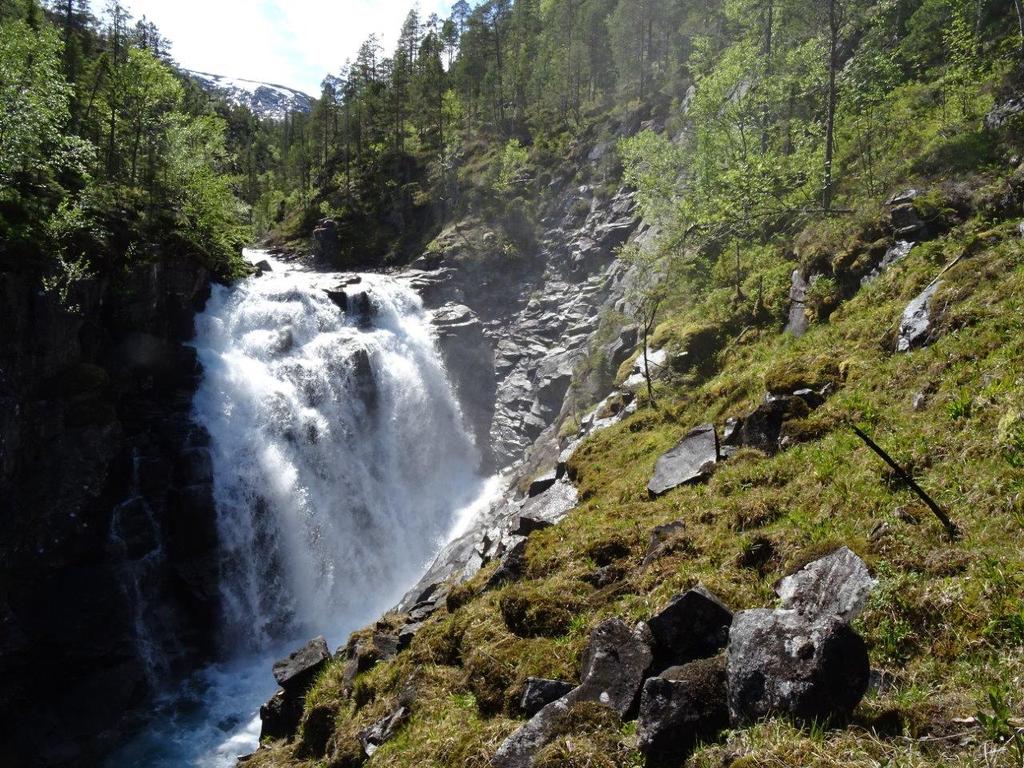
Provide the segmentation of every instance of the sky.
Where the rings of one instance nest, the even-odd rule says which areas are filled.
[[[274,83],[302,90],[314,96],[319,94],[321,81],[327,73],[337,73],[347,58],[354,58],[360,44],[372,33],[378,33],[389,52],[396,41],[401,24],[410,9],[417,4],[423,18],[434,12],[445,18],[452,0],[355,0],[121,0],[136,21],[146,15],[172,42],[172,56],[185,68],[226,76]],[[99,14],[104,3],[100,0],[92,0],[93,10]]]

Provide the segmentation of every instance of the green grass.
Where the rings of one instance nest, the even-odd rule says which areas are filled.
[[[658,409],[646,408],[584,443],[572,460],[582,503],[566,521],[531,537],[524,580],[498,591],[478,593],[493,565],[462,590],[456,606],[431,620],[406,652],[360,677],[356,702],[340,693],[340,664],[331,668],[318,683],[308,706],[335,706],[338,725],[325,762],[303,762],[283,743],[262,754],[251,766],[344,765],[359,730],[391,711],[401,690],[411,685],[417,692],[410,723],[366,764],[370,766],[484,766],[502,739],[519,725],[515,705],[529,675],[575,680],[590,628],[606,617],[644,620],[678,592],[701,581],[735,609],[773,604],[772,585],[784,574],[842,542],[867,560],[881,582],[857,626],[868,643],[872,666],[885,672],[892,685],[867,697],[847,728],[802,730],[778,720],[728,734],[722,743],[701,747],[691,760],[694,766],[783,766],[1020,766],[1017,731],[1024,706],[1024,384],[1024,247],[1009,227],[971,219],[911,255],[835,309],[799,340],[757,324],[705,348],[704,371],[671,377],[658,385]],[[695,424],[747,413],[770,390],[827,384],[836,388],[823,407],[787,426],[791,447],[772,458],[746,449],[719,468],[710,482],[650,500],[644,489],[657,457]],[[542,755],[541,764],[567,766],[641,765],[630,726],[606,723],[592,712],[582,713]],[[932,346],[906,354],[892,353],[903,307],[982,231],[983,243],[947,273],[937,301],[939,338]],[[963,530],[963,539],[951,543],[930,512],[847,427],[857,423],[912,472]],[[660,332],[663,343],[691,339],[705,308],[678,302]],[[665,555],[641,568],[651,528],[678,519],[685,526]],[[587,582],[599,566],[613,566],[622,577],[600,590]]]

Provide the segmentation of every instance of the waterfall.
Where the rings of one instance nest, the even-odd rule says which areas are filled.
[[[195,400],[195,417],[211,432],[218,522],[223,555],[221,590],[227,642],[263,645],[285,635],[323,630],[331,615],[369,622],[416,580],[454,522],[453,514],[480,493],[479,460],[437,352],[428,316],[416,294],[387,276],[367,275],[347,290],[354,296],[365,292],[369,306],[346,314],[326,291],[333,278],[276,262],[269,273],[234,288],[218,287],[197,322],[196,346],[205,374]]]
[[[270,259],[271,271],[236,285],[215,287],[203,313],[197,317],[195,346],[205,374],[192,404],[194,417],[210,434],[220,548],[221,663],[199,672],[158,706],[152,728],[113,757],[108,766],[234,766],[234,757],[255,749],[259,731],[258,706],[274,691],[269,662],[317,633],[335,643],[381,615],[413,585],[451,535],[464,528],[497,490],[498,482],[478,475],[479,453],[464,422],[436,345],[430,317],[416,293],[385,275],[331,276]],[[347,279],[350,302],[337,287]]]

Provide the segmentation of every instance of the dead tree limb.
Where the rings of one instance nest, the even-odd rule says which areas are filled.
[[[905,470],[886,452],[879,446],[863,431],[857,425],[852,425],[852,429],[865,444],[891,467],[897,474],[918,496],[931,510],[943,525],[952,540],[960,538],[960,530],[940,506],[920,487],[910,474]]]

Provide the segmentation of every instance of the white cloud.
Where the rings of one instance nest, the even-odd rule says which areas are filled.
[[[121,0],[137,20],[144,16],[156,24],[173,43],[172,55],[183,67],[222,75],[271,82],[302,89],[316,96],[323,75],[337,72],[346,59],[354,57],[359,45],[372,33],[377,33],[390,51],[407,12],[417,4],[424,16],[436,11],[441,17],[447,14],[452,0],[319,0]],[[102,9],[102,0],[93,0],[96,12]]]

